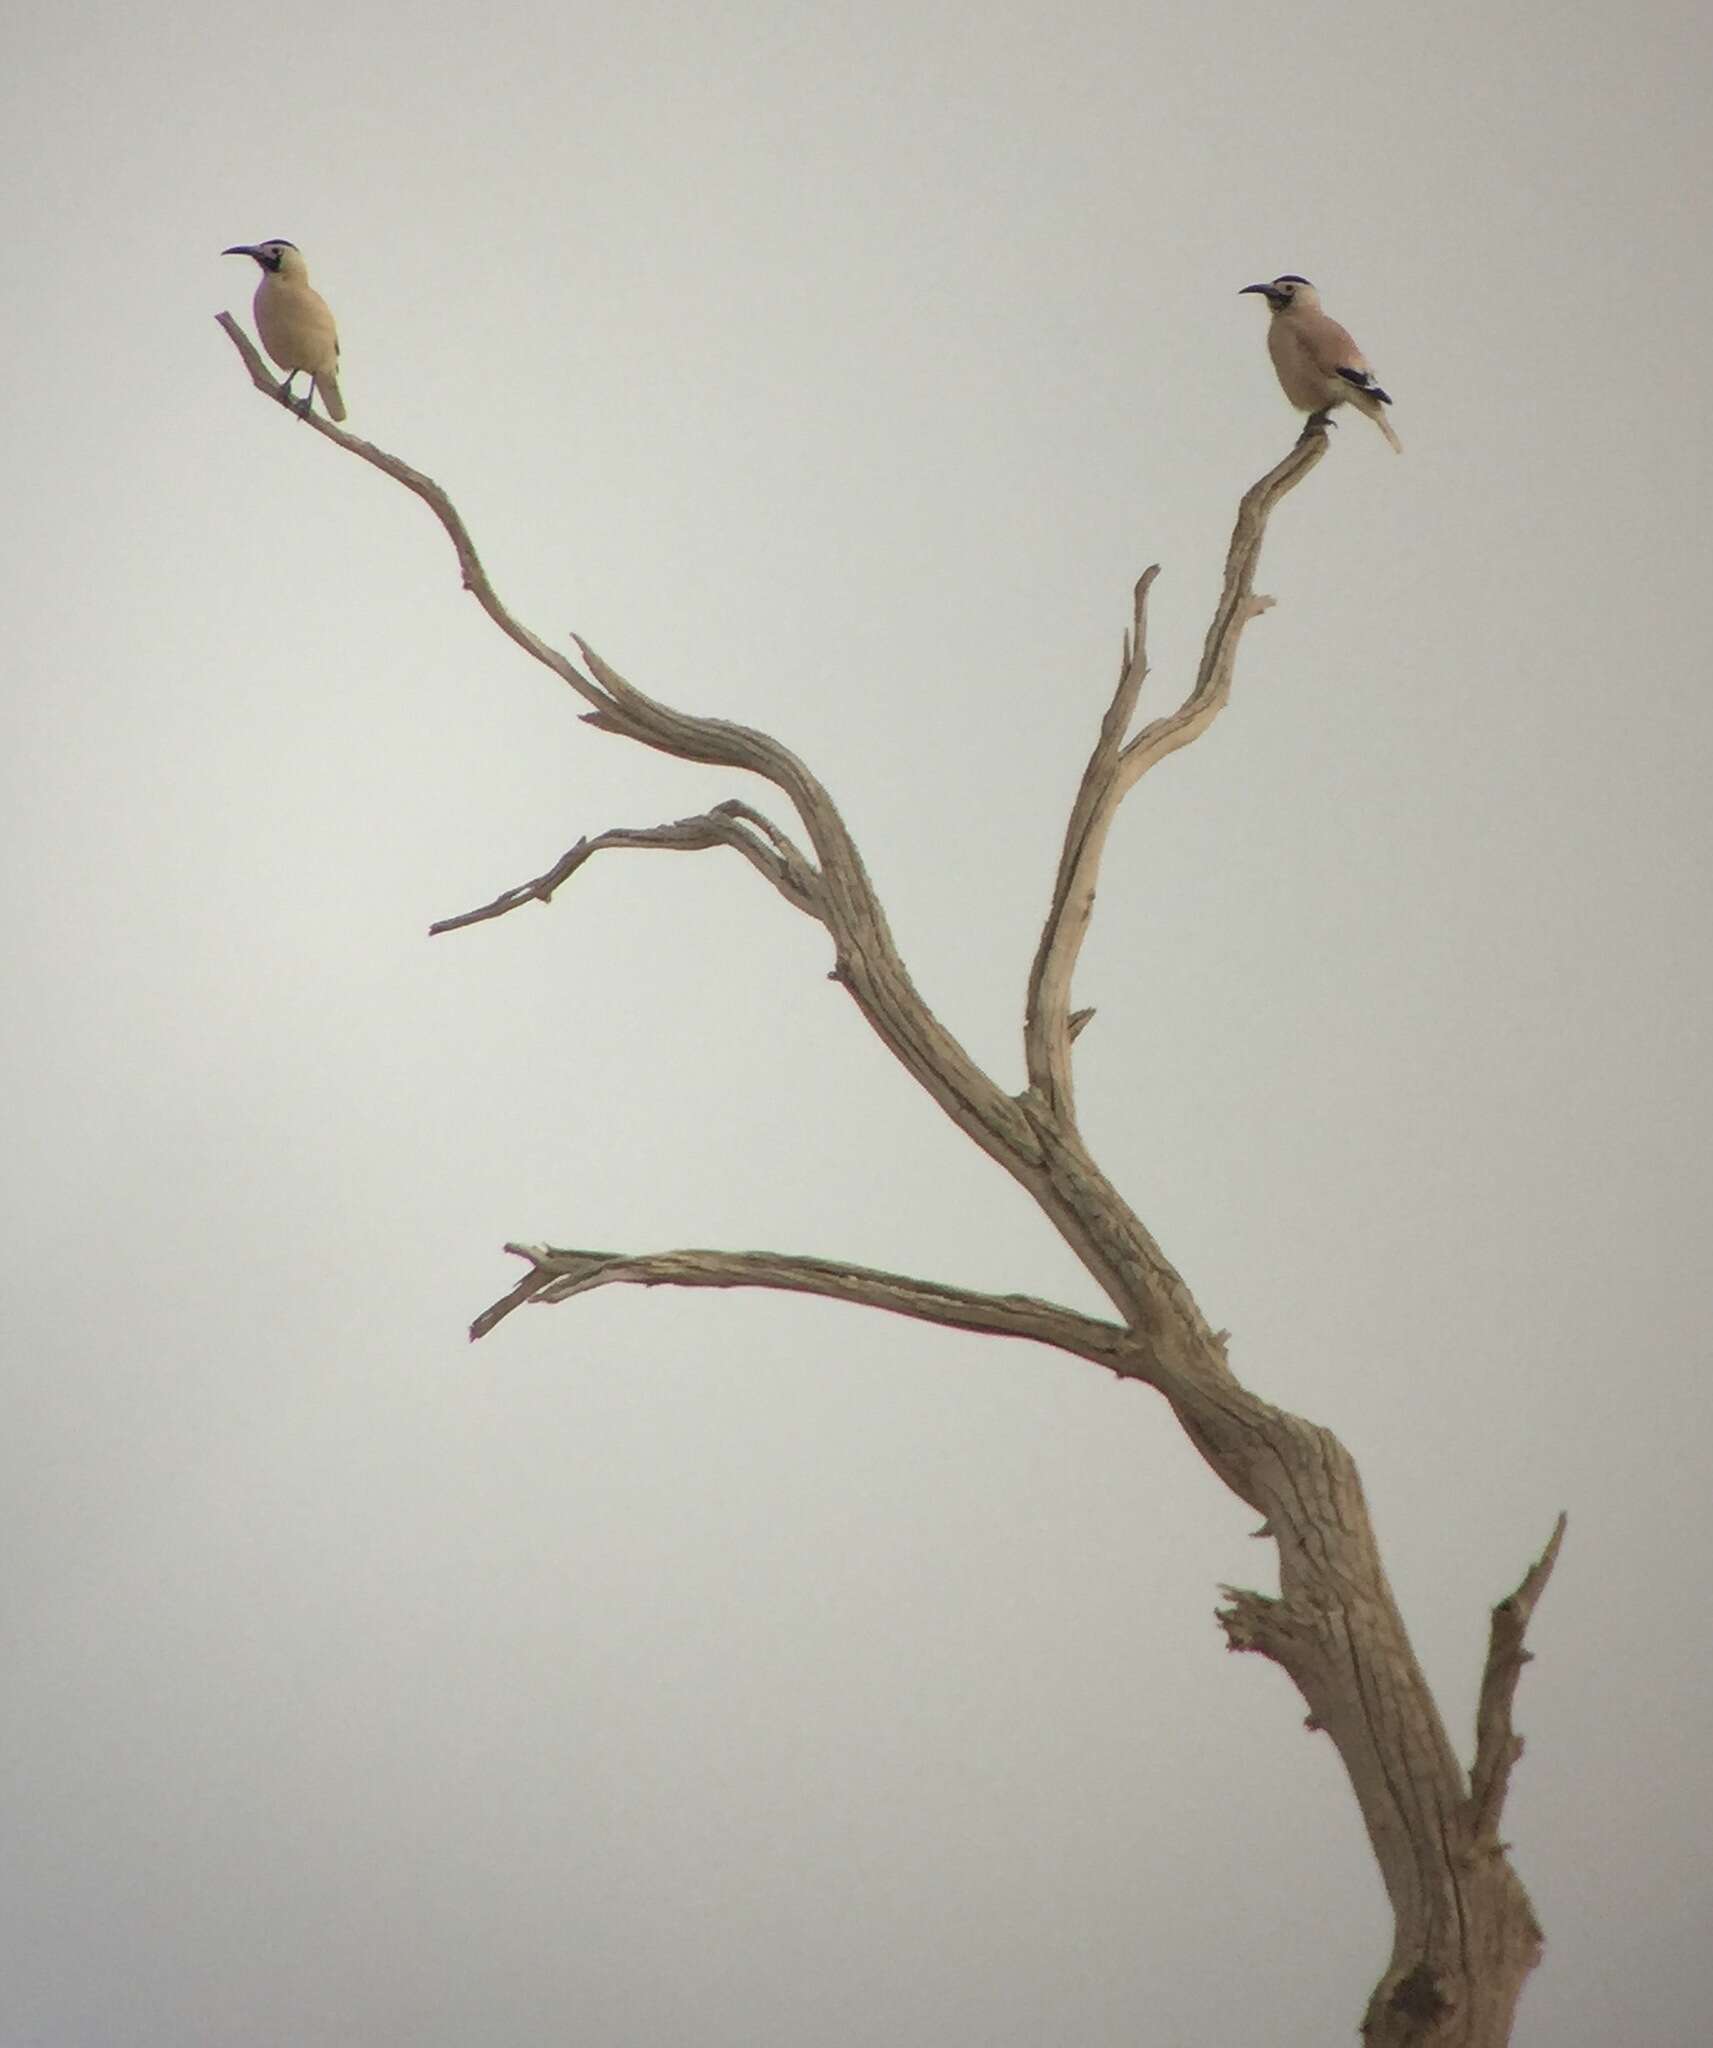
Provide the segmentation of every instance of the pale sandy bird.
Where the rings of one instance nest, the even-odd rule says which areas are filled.
[[[1324,420],[1333,408],[1348,402],[1372,420],[1398,453],[1402,446],[1383,410],[1391,403],[1348,331],[1322,311],[1318,292],[1307,279],[1287,273],[1267,283],[1247,286],[1239,293],[1262,293],[1272,310],[1267,345],[1281,385],[1291,404]]]
[[[297,404],[299,412],[308,414],[313,393],[318,391],[329,417],[337,423],[347,416],[337,382],[339,351],[334,318],[322,297],[309,284],[306,263],[294,244],[276,239],[257,245],[237,245],[222,252],[250,256],[263,273],[254,297],[254,315],[262,344],[278,366],[287,372],[285,391],[289,400],[295,375],[304,371],[312,384]]]

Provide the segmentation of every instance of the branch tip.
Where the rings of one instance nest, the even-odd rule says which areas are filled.
[[[1495,1843],[1513,1767],[1524,1751],[1523,1739],[1515,1730],[1511,1712],[1522,1668],[1534,1658],[1524,1645],[1524,1636],[1536,1606],[1552,1574],[1567,1526],[1567,1514],[1560,1512],[1547,1545],[1513,1593],[1500,1600],[1492,1609],[1489,1646],[1482,1676],[1476,1720],[1476,1754],[1471,1770],[1467,1806],[1472,1838],[1477,1848],[1489,1848]]]

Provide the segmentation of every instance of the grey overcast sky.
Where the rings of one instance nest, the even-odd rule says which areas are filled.
[[[1359,1457],[1402,1604],[1465,1747],[1488,1610],[1571,1511],[1519,1707],[1528,1744],[1507,1827],[1550,1939],[1517,2039],[1562,2048],[1703,2040],[1709,1995],[1707,1128],[1709,39],[1702,7],[1667,5],[674,4],[89,6],[19,9],[6,32],[6,1065],[0,2039],[5,2048],[530,2048],[1116,2048],[1350,2040],[1390,1931],[1351,1795],[1280,1673],[1221,1648],[1218,1584],[1271,1582],[1272,1558],[1148,1394],[1056,1357],[796,1300],[621,1291],[517,1316],[473,1351],[464,1326],[515,1277],[503,1240],[789,1248],[1101,1306],[1050,1230],[866,1036],[815,930],[730,857],[604,859],[551,908],[430,942],[425,927],[541,869],[582,831],[670,819],[740,790],[579,725],[569,694],[485,625],[423,507],[256,396],[212,315],[248,309],[255,274],[225,244],[293,238],[341,321],[351,425],[452,490],[506,599],[550,639],[576,629],[668,701],[773,729],[833,785],[929,999],[1000,1079],[1019,1081],[1021,990],[1070,796],[1112,679],[1133,576],[1157,557],[1154,709],[1186,686],[1239,494],[1295,436],[1242,285],[1287,269],[1314,276],[1395,393],[1401,459],[1358,419],[1276,517],[1230,713],[1143,787],[1115,834],[1077,996],[1100,1013],[1078,1048],[1086,1129],[1262,1392],[1337,1428]]]

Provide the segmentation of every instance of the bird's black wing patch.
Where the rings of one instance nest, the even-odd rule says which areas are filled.
[[[1371,372],[1347,367],[1339,367],[1337,374],[1358,389],[1389,405],[1392,401],[1389,394],[1379,387]]]

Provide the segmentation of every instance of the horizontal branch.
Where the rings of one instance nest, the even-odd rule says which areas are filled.
[[[530,1261],[531,1273],[473,1322],[471,1340],[484,1336],[524,1302],[557,1303],[602,1286],[617,1284],[695,1288],[758,1288],[812,1295],[882,1310],[936,1325],[982,1334],[1027,1339],[1088,1359],[1126,1377],[1148,1377],[1134,1337],[1118,1324],[1091,1317],[1058,1304],[1025,1295],[991,1295],[844,1262],[775,1253],[686,1249],[639,1255],[511,1243],[506,1252]]]
[[[598,852],[616,848],[698,851],[730,846],[744,855],[791,903],[811,916],[822,917],[819,875],[786,835],[751,807],[736,799],[714,806],[712,811],[651,828],[614,828],[592,838],[582,837],[546,873],[509,889],[482,907],[434,922],[428,930],[434,936],[502,916],[529,903],[548,903],[557,889]]]
[[[1567,1525],[1567,1516],[1561,1512],[1545,1549],[1515,1591],[1492,1610],[1489,1646],[1480,1689],[1476,1726],[1477,1737],[1469,1803],[1472,1839],[1479,1846],[1495,1845],[1513,1767],[1523,1751],[1523,1739],[1515,1731],[1511,1712],[1522,1669],[1532,1656],[1522,1645],[1532,1614],[1553,1572]]]

